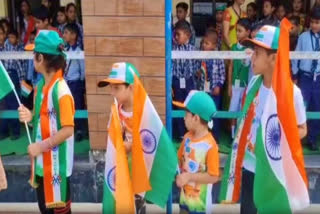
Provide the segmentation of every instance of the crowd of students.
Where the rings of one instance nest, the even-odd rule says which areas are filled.
[[[242,44],[243,40],[254,37],[259,29],[264,25],[279,26],[282,19],[286,17],[291,23],[293,27],[290,33],[290,51],[318,51],[320,48],[319,42],[320,24],[320,1],[316,1],[314,5],[308,13],[304,12],[304,4],[303,0],[292,0],[292,6],[286,5],[283,1],[269,0],[264,0],[261,13],[256,3],[252,2],[247,5],[246,11],[240,10],[245,0],[234,0],[232,5],[228,7],[220,3],[216,5],[216,11],[215,16],[208,22],[205,34],[201,40],[200,45],[197,45],[195,38],[196,33],[191,23],[187,21],[188,9],[188,4],[181,2],[176,5],[176,12],[178,21],[173,25],[173,51],[192,51],[196,50],[211,51],[249,51]],[[175,59],[172,63],[172,87],[174,100],[183,101],[191,90],[195,89],[204,91],[210,94],[219,110],[239,111],[241,108],[241,103],[244,92],[249,81],[253,75],[251,62],[249,59],[243,60],[236,59],[232,60],[226,60],[208,59],[204,60],[192,59]],[[320,111],[320,103],[316,98],[320,92],[320,81],[318,77],[320,73],[320,65],[318,65],[319,60],[292,60],[292,76],[295,82],[300,88],[302,92],[307,111]],[[319,120],[308,121],[309,133],[307,139],[307,143],[311,150],[318,150],[316,139],[319,133]],[[178,127],[174,134],[175,139],[179,140],[185,132],[182,119],[173,119],[174,127]],[[213,134],[218,141],[219,139],[220,127],[219,120],[214,120]],[[234,138],[236,127],[236,121],[232,119],[230,127],[232,138]]]
[[[64,51],[83,51],[83,28],[79,21],[77,11],[77,6],[73,3],[66,4],[66,7],[61,7],[55,12],[51,5],[51,1],[43,0],[40,7],[33,11],[31,10],[31,6],[28,0],[24,0],[20,2],[18,14],[16,20],[16,27],[5,18],[0,20],[0,51],[8,52],[11,51],[24,51],[24,45],[33,44],[36,36],[40,30],[51,30],[56,31],[65,42]],[[33,90],[43,75],[35,71],[33,60],[21,60],[11,59],[9,60],[1,60],[14,84],[16,90],[21,97],[23,104],[31,108],[33,99]],[[85,81],[84,60],[73,59],[66,61],[64,77],[68,85],[75,100],[75,106],[77,110],[85,109]],[[0,126],[0,140],[10,137],[12,141],[20,138],[20,127],[16,119],[2,120]],[[87,123],[83,120],[76,120],[76,140],[80,141],[87,136]],[[2,108],[9,110],[16,110],[18,106],[16,99],[13,93],[5,98],[2,102]],[[25,88],[31,88],[27,93],[23,93]]]

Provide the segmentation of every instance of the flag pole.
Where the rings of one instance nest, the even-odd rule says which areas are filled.
[[[27,133],[29,144],[31,144],[32,143],[30,135],[30,133],[28,125],[26,121],[24,121],[25,126]],[[22,105],[18,95],[14,87],[13,90],[13,91],[16,97],[17,101],[20,107]]]

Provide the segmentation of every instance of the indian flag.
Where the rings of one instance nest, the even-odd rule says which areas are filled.
[[[139,194],[145,197],[149,201],[162,207],[165,207],[174,179],[177,167],[177,156],[172,143],[162,122],[145,90],[135,74],[134,86],[133,129],[132,162],[132,175],[133,189],[135,194]]]
[[[8,74],[1,61],[0,62],[0,94],[0,100],[2,99],[8,94],[14,90],[14,86]]]
[[[33,88],[23,80],[21,83],[21,92],[22,96],[27,97],[31,94]]]
[[[128,163],[125,150],[121,132],[120,122],[117,110],[116,104],[113,104],[111,108],[111,115],[108,132],[108,137],[106,154],[105,177],[104,187],[103,206],[103,213],[108,214],[119,213],[117,214],[126,213],[135,213],[134,202],[134,196],[132,188],[132,184],[130,179]]]
[[[301,144],[299,136],[294,107],[294,90],[290,75],[289,58],[289,32],[291,25],[287,19],[284,19],[281,24],[281,31],[275,69],[273,78],[271,91],[266,98],[266,105],[261,120],[261,125],[258,132],[255,151],[256,155],[256,170],[254,184],[254,201],[259,214],[279,213],[283,214],[290,213],[303,209],[309,206],[308,184],[304,166],[304,162]]]

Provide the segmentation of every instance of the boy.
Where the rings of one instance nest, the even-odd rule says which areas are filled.
[[[42,30],[50,30],[58,32],[60,37],[62,37],[62,36],[58,29],[52,26],[51,27],[50,21],[50,17],[48,9],[44,6],[42,5],[39,9],[35,11],[34,15],[35,21],[35,26],[37,30],[37,31]]]
[[[84,60],[67,60],[67,65],[65,70],[64,77],[70,89],[74,99],[75,103],[75,110],[83,110],[85,107],[84,99],[85,89],[85,81]],[[63,37],[65,42],[67,43],[66,51],[81,51],[81,49],[77,43],[77,39],[79,34],[79,30],[76,24],[67,24],[64,29]],[[81,119],[76,119],[75,124],[75,129],[76,133],[75,138],[76,141],[81,141],[85,132],[85,120]]]
[[[276,15],[277,19],[281,22],[282,19],[287,16],[287,12],[288,12],[284,3],[279,3],[276,10]]]
[[[276,9],[276,4],[275,0],[264,0],[263,7],[263,13],[264,17],[262,21],[266,24],[275,26],[279,26],[280,24],[279,20],[275,17],[274,13]]]
[[[77,25],[79,30],[79,33],[77,41],[78,46],[82,49],[83,49],[83,26],[79,23],[77,15],[77,8],[75,4],[71,2],[66,5],[66,14],[68,23],[73,23]]]
[[[294,51],[296,48],[299,36],[300,28],[300,17],[298,16],[291,16],[289,19],[290,23],[291,21],[292,28],[290,32],[290,51]]]
[[[202,60],[201,65],[201,70],[196,75],[201,77],[199,86],[196,88],[199,90],[203,90],[211,96],[215,103],[217,109],[220,110],[222,106],[222,89],[226,78],[225,65],[223,60],[215,59],[205,59],[207,60]],[[203,39],[202,46],[201,50],[208,51],[216,51],[218,50],[217,46],[218,36],[217,32],[213,30],[207,30],[207,31]],[[214,119],[213,135],[218,142],[220,129],[219,128],[219,119]]]
[[[172,84],[173,96],[175,100],[182,102],[186,97],[191,90],[195,89],[195,85],[194,80],[195,74],[200,68],[200,61],[192,59],[176,59],[172,61]],[[195,47],[189,43],[189,40],[191,35],[190,24],[186,21],[182,20],[177,22],[175,29],[176,34],[175,35],[177,44],[174,44],[172,49],[176,51],[196,51]],[[183,136],[185,132],[183,120],[180,118],[176,119],[172,119],[174,124],[173,127],[177,127],[174,133],[174,138],[180,141]]]
[[[306,16],[303,12],[303,0],[293,0],[292,3],[293,13],[290,15],[294,16],[298,16],[300,18],[299,27],[300,32],[298,33],[302,33],[303,31],[305,26]]]
[[[302,93],[307,110],[308,111],[320,111],[320,104],[319,100],[320,94],[320,65],[319,60],[316,59],[312,60],[292,60],[292,66],[293,78],[297,81]],[[320,8],[316,8],[312,10],[310,16],[311,20],[310,24],[311,30],[308,31],[301,34],[298,40],[296,51],[320,51],[320,39],[319,35],[320,31]],[[319,120],[311,120],[307,122],[309,131],[307,139],[308,145],[310,149],[314,151],[318,150],[317,143],[317,137],[319,134],[320,129],[319,124]]]
[[[24,60],[15,60],[9,59],[11,60],[3,60],[4,67],[5,67],[13,83],[18,94],[20,94],[20,86],[21,82],[25,79],[26,74],[25,73],[25,64]],[[18,119],[5,119],[1,122],[0,131],[0,140],[8,137],[10,132],[9,133],[10,126],[12,130],[11,140],[16,140],[20,138],[20,127]],[[8,33],[8,39],[5,44],[4,51],[24,51],[23,45],[19,44],[18,32],[11,29]],[[16,110],[18,107],[18,103],[15,96],[12,91],[9,95],[4,98],[4,102],[7,110]]]
[[[279,45],[279,41],[280,29],[277,27],[265,25],[258,32],[254,39],[244,41],[244,45],[254,46],[254,52],[251,61],[252,61],[254,74],[258,76],[249,83],[251,87],[260,74],[263,78],[261,84],[252,103],[254,104],[255,111],[254,112],[253,121],[248,133],[247,138],[249,144],[246,148],[243,165],[241,199],[241,214],[254,214],[258,212],[253,201],[253,183],[255,175],[256,166],[255,147],[258,129],[261,125],[261,118],[264,112],[266,103],[265,104],[266,98],[272,90],[271,89],[272,82],[277,50]],[[294,105],[300,139],[304,137],[307,133],[306,124],[306,114],[301,93],[298,87],[294,85]],[[243,134],[242,130],[238,131]]]
[[[253,24],[257,22],[257,10],[258,12],[257,4],[253,2],[252,2],[248,4],[247,7],[247,16],[251,23]]]
[[[192,45],[195,45],[195,41],[196,37],[194,28],[193,27],[186,19],[186,18],[188,14],[188,8],[189,8],[188,4],[184,2],[181,2],[176,5],[176,14],[178,21],[185,21],[189,24],[191,32],[190,39],[189,43]]]
[[[178,102],[172,102],[177,106],[186,110],[186,114],[184,120],[188,131],[185,135],[179,149],[178,154],[180,173],[176,178],[176,185],[181,188],[180,201],[180,213],[212,213],[211,207],[212,203],[211,193],[213,184],[219,181],[219,158],[218,147],[214,139],[208,129],[208,123],[216,112],[215,105],[210,96],[204,92],[196,91],[194,90],[189,93],[184,103]]]
[[[229,111],[237,112],[241,110],[241,103],[242,99],[245,89],[248,84],[249,73],[250,65],[250,60],[244,59],[245,60],[235,59],[230,62],[228,70],[228,94],[231,99],[230,104]],[[245,51],[246,48],[240,43],[249,38],[250,34],[250,23],[249,19],[244,19],[239,19],[237,26],[237,38],[239,42],[231,47],[231,51]],[[232,140],[235,136],[236,120],[231,120],[231,126]]]
[[[224,11],[223,24],[223,41],[222,50],[229,50],[233,46],[232,45],[237,43],[236,30],[236,24],[239,19],[242,18],[246,17],[246,13],[242,12],[240,7],[244,4],[244,0],[234,0],[234,1],[233,5],[229,7]]]
[[[5,41],[6,41],[6,37],[5,28],[4,30],[3,26],[0,25],[0,51],[4,51]]]
[[[220,4],[216,3],[216,30],[218,34],[218,50],[221,50],[222,46],[223,34],[223,14],[226,8],[225,4]]]
[[[117,100],[118,104],[119,116],[122,128],[125,147],[127,153],[131,155],[132,144],[133,114],[133,91],[134,75],[132,71],[139,77],[140,76],[136,68],[132,64],[125,62],[121,62],[113,64],[112,71],[107,79],[103,80],[98,83],[98,87],[104,87],[109,85],[111,90],[111,95]],[[140,195],[135,195],[136,213],[141,214],[146,213],[146,207],[144,199]]]

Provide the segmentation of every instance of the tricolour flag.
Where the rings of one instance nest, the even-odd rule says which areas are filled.
[[[256,155],[256,170],[254,184],[254,201],[259,213],[263,214],[274,213],[291,213],[309,206],[308,184],[304,165],[303,152],[299,136],[294,106],[294,86],[291,80],[289,62],[289,33],[291,26],[290,22],[285,18],[281,23],[279,46],[272,83],[271,91],[266,99],[266,105],[261,120],[261,126],[258,132],[255,151]]]
[[[148,200],[161,207],[165,207],[174,179],[177,167],[177,156],[172,143],[162,122],[145,90],[135,74],[134,85],[133,130],[132,161],[132,180],[134,193],[142,195]]]
[[[33,89],[32,86],[31,86],[23,80],[21,83],[21,92],[22,96],[27,98],[31,93]]]
[[[117,110],[116,104],[113,104],[111,108],[111,115],[108,132],[108,137],[106,154],[105,169],[104,195],[103,200],[103,213],[108,214],[119,213],[117,214],[126,213],[130,214],[135,213],[134,202],[134,196],[129,171],[128,163],[123,141],[119,118]]]
[[[8,74],[1,61],[0,62],[0,94],[0,100],[6,96],[8,94],[14,90],[14,86]]]

